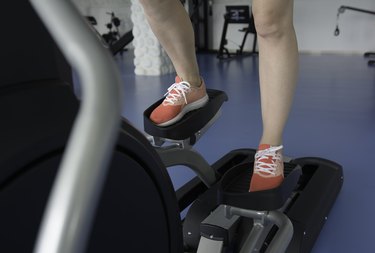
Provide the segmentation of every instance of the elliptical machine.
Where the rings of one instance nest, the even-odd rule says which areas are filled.
[[[223,91],[208,89],[209,102],[204,107],[186,114],[182,120],[168,127],[159,127],[152,123],[149,117],[151,113],[164,99],[159,100],[147,109],[144,114],[144,129],[150,135],[149,139],[161,158],[165,166],[184,165],[189,167],[196,172],[197,176],[177,191],[178,198],[185,201],[179,203],[181,211],[191,204],[183,223],[183,231],[185,250],[189,252],[218,252],[310,252],[315,242],[342,185],[343,177],[341,165],[322,158],[310,157],[292,159],[288,158],[284,161],[285,173],[284,182],[279,187],[270,190],[255,192],[248,192],[256,149],[240,149],[231,151],[211,166],[194,150],[193,146],[214,122],[219,118],[221,105],[229,99]]]
[[[291,165],[292,169],[282,186],[272,191],[252,195],[253,201],[248,202],[250,194],[235,187],[234,180],[243,179],[243,164],[251,162],[255,151],[250,149],[236,150],[229,153],[209,167],[192,148],[202,133],[217,117],[220,106],[227,98],[223,92],[209,90],[210,100],[207,106],[188,115],[176,125],[161,129],[148,123],[147,110],[145,114],[145,131],[154,136],[154,146],[125,119],[120,120],[120,82],[111,56],[101,46],[73,5],[69,1],[49,0],[32,0],[35,7],[69,61],[77,70],[84,85],[83,102],[77,101],[68,85],[57,77],[18,83],[13,83],[1,88],[0,106],[2,115],[10,115],[0,129],[6,139],[0,143],[2,154],[0,160],[0,208],[2,251],[7,252],[44,252],[188,252],[258,251],[281,252],[288,246],[293,252],[307,252],[311,248],[340,189],[342,182],[342,170],[340,166],[332,162],[317,158],[295,159]],[[178,163],[188,163],[197,171],[198,177],[190,181],[176,193],[164,166]],[[180,217],[180,210],[192,205],[184,221]],[[284,240],[291,239],[290,219],[294,230],[292,242],[288,245]],[[191,123],[195,124],[190,133],[182,128]],[[165,149],[161,143],[167,141],[173,145]],[[78,116],[71,136],[72,122]],[[309,212],[301,212],[300,207],[308,208]],[[192,157],[194,161],[186,161],[185,157]],[[259,199],[271,201],[259,204]],[[272,223],[279,227],[278,232],[273,228]]]

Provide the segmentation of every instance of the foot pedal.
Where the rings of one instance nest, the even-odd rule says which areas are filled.
[[[224,102],[228,100],[228,98],[225,92],[219,90],[207,89],[207,93],[209,97],[208,103],[203,107],[188,113],[180,120],[174,124],[169,126],[163,127],[158,126],[153,123],[149,118],[152,112],[157,106],[161,104],[164,98],[158,101],[145,110],[144,115],[144,128],[145,132],[152,136],[168,139],[175,140],[184,140],[190,138],[194,143],[195,134],[207,125],[210,121],[218,112]]]
[[[223,176],[219,185],[218,198],[218,204],[223,204],[244,209],[256,210],[260,211],[269,210],[275,210],[281,208],[289,198],[296,187],[299,179],[302,173],[301,167],[299,165],[288,163],[284,163],[284,167],[285,177],[283,183],[278,187],[273,189],[262,191],[252,192],[248,192],[252,173],[253,163],[245,163],[236,166],[231,169]]]

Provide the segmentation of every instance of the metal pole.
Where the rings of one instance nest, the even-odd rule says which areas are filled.
[[[369,10],[363,9],[347,6],[340,6],[339,8],[339,12],[342,13],[346,10],[344,9],[355,11],[364,13],[372,15],[375,15],[375,11],[371,11]]]
[[[84,19],[72,3],[67,0],[30,0],[36,11],[69,62],[78,73],[83,87],[83,100],[63,157],[56,180],[52,189],[34,250],[35,253],[71,253],[82,252],[85,247],[106,173],[106,169],[109,163],[118,132],[121,116],[121,101],[122,96],[120,76],[116,65],[108,51],[104,49],[98,38],[89,27]]]
[[[292,238],[293,234],[293,226],[291,222],[287,216],[283,213],[279,211],[262,211],[250,210],[229,206],[225,206],[226,218],[236,215],[245,217],[252,218],[257,221],[254,234],[251,234],[251,239],[256,239],[261,238],[260,234],[262,231],[264,225],[271,224],[275,224],[279,228],[271,242],[266,251],[268,253],[280,253],[285,252]],[[257,244],[255,243],[247,242],[244,246],[242,252],[251,252]]]

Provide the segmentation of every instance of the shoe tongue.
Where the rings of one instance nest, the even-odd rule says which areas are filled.
[[[177,89],[173,89],[171,90],[170,90],[167,96],[167,98],[172,98],[174,97],[170,95],[176,94],[179,93],[175,90]],[[182,78],[181,78],[178,76],[175,77],[175,82],[176,84],[181,82],[183,81]],[[164,105],[168,104],[169,102],[166,103],[166,100],[164,100],[163,103]]]
[[[271,147],[271,145],[267,144],[260,144],[258,148],[258,150],[263,150],[267,149]]]
[[[271,158],[273,158],[271,154],[267,154],[263,155],[263,156],[259,158],[259,162],[260,161],[264,163],[273,164],[273,159]],[[267,144],[260,144],[258,148],[258,151],[261,151],[271,148],[271,145]]]
[[[181,77],[177,76],[175,78],[175,83],[179,83],[183,81]]]

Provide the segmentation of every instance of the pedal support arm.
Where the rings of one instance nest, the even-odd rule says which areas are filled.
[[[264,225],[275,224],[279,228],[267,249],[265,253],[281,253],[285,251],[289,244],[292,238],[293,234],[293,226],[291,222],[287,216],[283,213],[277,210],[273,211],[260,211],[250,210],[234,207],[229,206],[225,206],[225,212],[227,217],[229,218],[235,215],[251,218],[255,219],[254,227],[241,250],[241,253],[249,252],[253,252],[256,246],[256,242],[260,237],[263,231]]]
[[[187,166],[192,169],[207,187],[211,186],[217,181],[215,172],[211,166],[207,162],[198,152],[191,148],[189,149],[175,145],[176,146],[162,147],[157,147],[156,149],[166,167],[177,165],[183,165]]]

